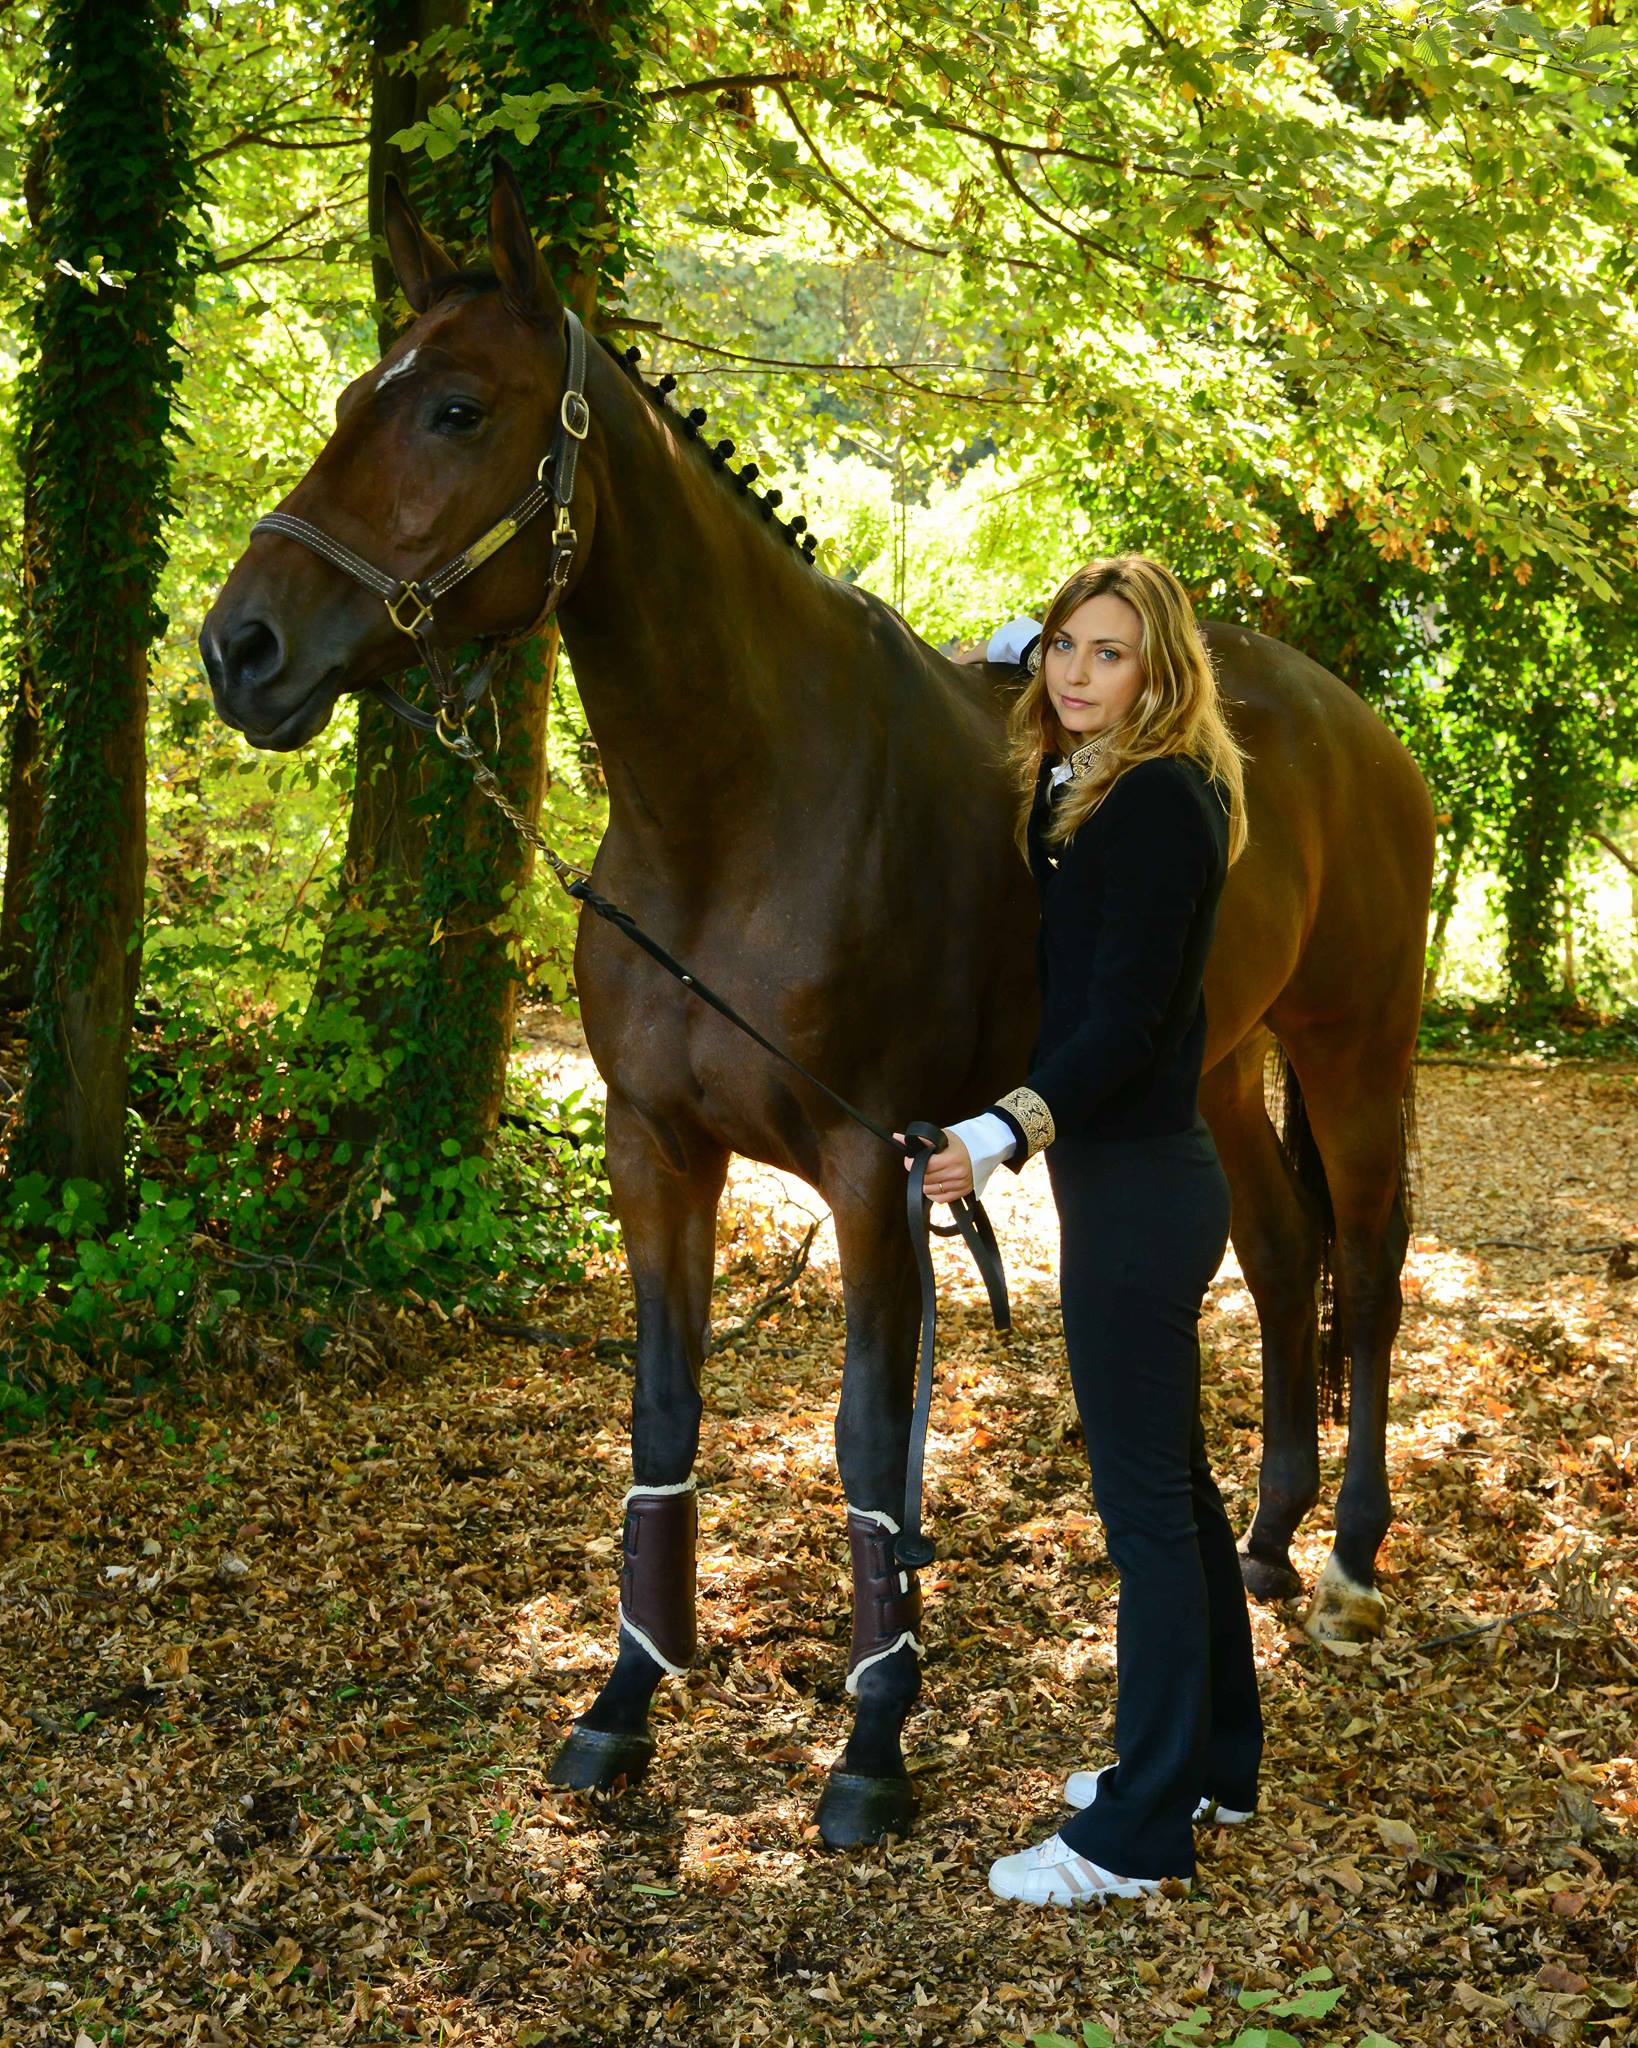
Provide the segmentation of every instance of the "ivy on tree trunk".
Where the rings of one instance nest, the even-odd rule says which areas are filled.
[[[100,1182],[115,1205],[122,1200],[128,1053],[139,965],[146,848],[145,802],[148,648],[163,624],[155,600],[170,502],[172,405],[181,370],[172,327],[194,260],[186,218],[194,197],[189,105],[177,57],[180,10],[148,0],[58,0],[44,12],[40,117],[50,136],[39,234],[45,271],[32,311],[32,355],[20,387],[20,429],[37,462],[32,647],[48,768],[32,900],[34,971],[29,1077],[7,1167]]]
[[[344,890],[320,982],[327,996],[345,977],[383,1037],[418,1053],[395,1068],[375,1121],[403,1148],[430,1155],[448,1137],[466,1148],[484,1142],[498,1119],[515,1018],[519,978],[509,934],[513,903],[533,871],[534,857],[454,758],[415,743],[378,704],[361,702]],[[602,96],[548,116],[526,142],[516,132],[505,141],[538,237],[567,302],[591,325],[598,295],[624,280],[640,110],[637,33],[649,18],[648,0],[599,0],[597,5],[546,11],[530,0],[497,0],[474,18],[465,90],[488,108],[558,83]],[[502,656],[473,728],[490,742],[503,783],[524,815],[537,819],[546,784],[547,722],[557,651],[556,628]],[[424,217],[460,256],[482,263],[491,161],[475,154],[437,165],[414,164],[411,182]],[[417,20],[423,36],[452,9],[379,0],[375,10],[377,112],[372,113],[372,196],[385,173],[392,132],[381,106],[406,107],[394,64],[380,63],[380,39]],[[442,65],[442,51],[417,71],[424,81]]]

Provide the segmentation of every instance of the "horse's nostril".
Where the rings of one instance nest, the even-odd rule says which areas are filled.
[[[261,686],[272,680],[283,666],[283,649],[277,633],[261,619],[250,619],[237,624],[228,635],[224,655],[224,665],[229,682],[242,686]]]

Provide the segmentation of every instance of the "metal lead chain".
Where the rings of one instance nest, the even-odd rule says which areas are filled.
[[[540,832],[510,801],[495,774],[462,724],[450,729],[440,714],[437,726],[438,737],[448,749],[466,762],[475,784],[508,821],[520,838],[535,848],[548,863],[557,879],[568,890],[572,879],[589,883],[590,872],[562,859],[549,844]]]

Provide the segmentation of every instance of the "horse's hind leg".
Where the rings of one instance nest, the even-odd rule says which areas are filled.
[[[646,1768],[655,1747],[647,1725],[650,1699],[665,1673],[686,1670],[694,1654],[695,1502],[692,1477],[701,1420],[700,1370],[708,1333],[717,1208],[729,1155],[691,1134],[653,1127],[611,1088],[605,1117],[609,1176],[636,1297],[636,1359],[632,1428],[633,1485],[625,1503],[617,1662],[594,1703],[571,1731],[551,1767],[550,1782],[577,1789],[606,1789],[622,1778],[633,1782]]]
[[[854,1155],[857,1173],[830,1175],[844,1285],[846,1346],[835,1442],[846,1501],[853,1574],[854,1623],[847,1685],[856,1702],[854,1728],[828,1783],[817,1816],[822,1839],[830,1847],[852,1847],[908,1832],[915,1805],[901,1746],[901,1727],[920,1689],[920,1599],[915,1572],[900,1572],[891,1553],[902,1517],[919,1318],[919,1295],[913,1258],[903,1223],[903,1168],[896,1153],[882,1158],[874,1145],[869,1154]]]
[[[1318,1496],[1316,1379],[1317,1361],[1316,1284],[1320,1270],[1321,1234],[1318,1214],[1282,1148],[1266,1110],[1263,1077],[1269,1037],[1261,1028],[1202,1079],[1201,1103],[1232,1187],[1232,1242],[1259,1319],[1262,1360],[1262,1445],[1258,1500],[1253,1521],[1240,1545],[1243,1582],[1254,1597],[1267,1601],[1294,1598],[1302,1587],[1289,1555],[1293,1533]]]
[[[1348,1372],[1349,1417],[1345,1471],[1337,1502],[1334,1549],[1323,1571],[1304,1625],[1315,1638],[1356,1641],[1380,1634],[1385,1605],[1375,1583],[1375,1558],[1392,1519],[1385,1445],[1391,1354],[1402,1313],[1401,1273],[1409,1235],[1402,1096],[1409,1077],[1414,1044],[1414,1022],[1401,1032],[1382,1027],[1366,1036],[1353,1029],[1339,1042],[1310,1031],[1292,1043],[1311,1125],[1324,1164],[1335,1219],[1333,1311]]]

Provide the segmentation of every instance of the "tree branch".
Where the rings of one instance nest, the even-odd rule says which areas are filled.
[[[909,369],[956,370],[965,366],[933,360],[895,364],[887,362],[858,362],[765,358],[677,335],[661,328],[656,331],[656,338],[704,354],[719,357],[736,364],[784,372],[836,374],[884,374],[936,397],[961,401],[1016,405],[1029,401],[997,392],[959,392],[913,383],[903,374]],[[1016,371],[997,371],[992,374],[1016,378],[1028,378],[1032,373]],[[694,374],[712,374],[705,370]]]
[[[788,94],[782,85],[776,85],[773,90],[800,137],[807,145],[818,167],[843,196],[892,241],[917,252],[943,257],[952,253],[948,248],[922,243],[895,230],[843,181],[826,160],[814,139],[797,114]]]
[[[656,101],[687,96],[720,93],[736,89],[777,86],[800,81],[803,74],[788,72],[733,74],[676,83],[668,86],[647,88],[638,96],[651,101]]]
[[[1092,152],[1061,144],[1017,140],[940,113],[928,106],[919,111],[930,126],[988,145],[997,144],[1009,152],[1041,158],[1058,157],[1129,176],[1133,173],[1183,182],[1216,183],[1222,173],[1132,159],[1110,152]],[[812,78],[802,73],[749,73],[728,75],[649,89],[641,96],[653,100],[724,91],[728,89],[832,84],[851,101],[880,106],[902,117],[908,113],[904,102],[881,91],[846,82]]]
[[[1638,862],[1628,855],[1607,836],[1597,831],[1590,831],[1589,837],[1608,852],[1631,873],[1638,875]]]

